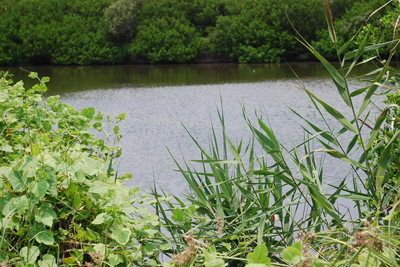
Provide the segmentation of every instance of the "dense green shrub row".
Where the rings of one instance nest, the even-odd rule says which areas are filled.
[[[116,0],[85,1],[47,0],[18,0],[4,2],[0,8],[0,65],[49,64],[111,64],[129,62],[178,62],[199,61],[277,62],[285,60],[312,60],[311,54],[293,39],[294,27],[300,29],[301,34],[322,52],[326,53],[331,60],[336,60],[335,51],[330,47],[322,5],[319,0],[256,0]],[[335,0],[332,4],[336,27],[339,35],[346,39],[356,31],[368,14],[385,2],[385,0],[359,0],[355,1]]]

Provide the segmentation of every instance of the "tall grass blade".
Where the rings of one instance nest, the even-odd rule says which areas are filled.
[[[370,103],[372,97],[378,88],[379,87],[377,84],[378,82],[379,84],[384,76],[386,70],[389,65],[390,60],[393,55],[392,53],[382,69],[381,70],[375,81],[369,88],[367,93],[365,97],[358,113],[357,117],[360,117],[362,113],[363,113]]]
[[[336,69],[321,55],[309,44],[304,40],[304,42],[295,37],[295,38],[307,48],[308,48],[310,52],[316,56],[317,58],[329,72],[337,88],[340,95],[346,104],[350,107],[352,106],[348,92],[346,83],[344,79]]]
[[[355,53],[353,61],[352,63],[348,69],[348,70],[345,76],[346,77],[348,76],[357,62],[358,60],[363,54],[365,50],[366,45],[368,41],[369,31],[368,32],[365,36],[358,49],[357,50],[356,55]]]
[[[376,141],[376,137],[377,137],[380,130],[380,128],[382,124],[385,120],[387,112],[388,112],[388,108],[385,108],[384,110],[377,119],[375,124],[374,127],[373,131],[371,132],[369,140],[365,148],[367,150],[370,148],[374,141]]]
[[[337,42],[336,34],[334,29],[332,12],[331,9],[330,4],[330,0],[324,0],[324,6],[326,18],[328,26],[329,34],[332,41],[332,42],[336,44]]]
[[[317,132],[324,138],[329,142],[330,142],[338,146],[339,146],[339,144],[335,138],[330,135],[330,132],[328,132],[324,131],[299,114],[291,108],[289,106],[289,109],[299,117],[305,121],[309,126]]]
[[[358,135],[359,133],[359,131],[338,111],[330,106],[310,92],[308,90],[304,89],[305,93],[306,92],[313,98],[322,105],[329,114],[330,114],[341,124],[348,130]]]
[[[393,135],[393,136],[389,142],[386,146],[378,162],[378,168],[376,178],[376,189],[381,188],[386,173],[386,169],[389,161],[390,154],[390,150],[391,152],[393,142],[399,138],[400,132],[400,130]]]
[[[354,160],[350,158],[344,154],[340,152],[335,150],[323,149],[318,149],[311,152],[309,153],[320,152],[325,152],[332,156],[357,167],[363,169],[367,169],[367,167]]]

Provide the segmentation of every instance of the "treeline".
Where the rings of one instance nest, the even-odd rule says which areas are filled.
[[[18,0],[16,1],[4,1],[0,13],[0,65],[61,64],[82,64],[152,63],[215,62],[271,62],[309,60],[314,59],[310,53],[293,38],[296,29],[314,46],[330,60],[336,60],[337,56],[332,48],[327,30],[322,0],[126,0]],[[369,14],[386,2],[386,0],[336,0],[331,3],[337,31],[340,43],[354,34]]]

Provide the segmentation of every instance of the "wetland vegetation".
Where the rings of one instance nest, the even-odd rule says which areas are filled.
[[[295,37],[328,71],[338,94],[349,110],[345,114],[321,99],[312,88],[305,88],[299,79],[298,87],[310,100],[322,122],[318,125],[293,109],[293,115],[303,120],[304,141],[288,147],[282,144],[263,116],[258,113],[255,121],[251,119],[243,106],[243,116],[251,134],[251,139],[234,141],[225,127],[225,115],[222,108],[218,112],[220,125],[212,128],[212,139],[207,149],[192,138],[201,155],[199,159],[187,161],[183,164],[176,161],[178,173],[184,177],[191,190],[183,201],[155,185],[151,194],[138,194],[139,187],[128,188],[122,184],[132,176],[127,174],[118,175],[114,162],[122,154],[118,143],[122,137],[119,124],[125,119],[125,114],[110,117],[91,108],[77,110],[59,100],[57,96],[43,98],[49,77],[40,78],[34,71],[28,75],[38,83],[28,90],[21,81],[14,83],[5,72],[0,80],[0,107],[2,114],[0,125],[0,263],[4,266],[201,266],[212,267],[235,266],[259,267],[266,266],[400,266],[399,249],[399,196],[400,178],[399,144],[400,72],[389,64],[396,55],[398,39],[386,43],[386,38],[396,37],[397,23],[388,23],[387,30],[393,30],[393,35],[386,32],[378,36],[378,30],[371,25],[361,29],[355,38],[340,47],[332,18],[329,1],[325,0],[323,8],[326,15],[331,43],[341,61],[338,69],[330,63],[300,34]],[[325,180],[324,161],[332,157],[348,163],[348,174],[342,177],[338,185],[331,185]],[[365,64],[373,61],[377,68],[364,76],[359,88],[350,89],[348,77],[357,64]],[[377,94],[385,94],[386,98],[383,109],[373,103]],[[343,143],[340,137],[347,134],[352,137],[348,143]],[[326,121],[331,116],[340,127],[334,127]],[[342,206],[342,199],[346,200],[352,212]],[[373,116],[372,109],[378,110],[378,116]],[[350,49],[356,39],[357,48]],[[360,107],[353,103],[360,98]],[[153,208],[153,212],[148,211],[149,204]]]

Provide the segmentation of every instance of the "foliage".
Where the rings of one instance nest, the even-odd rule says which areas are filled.
[[[114,3],[108,7],[105,11],[105,19],[109,27],[110,32],[116,36],[120,39],[125,40],[129,40],[133,37],[136,32],[136,27],[135,18],[137,10],[143,3],[143,0],[121,0]]]
[[[387,58],[389,55],[392,49],[396,47],[396,44],[399,39],[399,35],[398,31],[399,25],[399,17],[400,5],[399,3],[395,3],[393,8],[384,15],[380,20],[373,23],[369,23],[363,27],[360,36],[356,40],[356,44],[360,44],[365,37],[368,38],[368,42],[377,44],[387,42],[392,42],[390,45],[383,47],[377,51],[376,55],[382,59]],[[372,53],[368,54],[369,57]]]
[[[243,107],[243,114],[251,135],[251,140],[234,142],[226,132],[223,112],[218,112],[222,130],[219,136],[214,128],[208,151],[192,137],[201,154],[199,159],[187,161],[183,164],[176,161],[178,170],[188,183],[190,190],[186,196],[186,202],[175,196],[171,197],[155,187],[153,194],[157,201],[154,206],[165,228],[170,234],[171,250],[166,251],[173,260],[165,266],[194,266],[200,264],[207,266],[268,266],[272,263],[281,266],[396,266],[400,265],[399,236],[399,165],[399,93],[389,94],[385,108],[377,110],[377,118],[372,116],[372,100],[380,87],[399,90],[400,73],[389,66],[393,54],[385,61],[376,63],[380,67],[366,78],[370,85],[362,84],[357,90],[349,87],[349,77],[355,66],[373,60],[375,56],[360,63],[362,57],[388,44],[369,44],[366,36],[357,49],[345,53],[347,44],[339,48],[329,5],[330,1],[326,0],[325,5],[331,42],[341,63],[337,70],[299,34],[297,38],[322,64],[330,74],[339,95],[348,108],[348,113],[342,113],[299,83],[298,89],[303,91],[320,116],[322,124],[316,124],[293,110],[294,115],[304,121],[304,142],[288,148],[279,142],[273,131],[259,113],[254,124]],[[327,182],[323,162],[334,158],[348,164],[348,171],[335,186]],[[187,238],[189,232],[196,242],[195,253],[181,261],[179,256],[190,247]],[[345,134],[352,137],[350,143],[342,143],[340,136]],[[352,211],[351,217],[342,207],[344,199]],[[213,263],[206,262],[209,247],[213,252]],[[327,123],[330,116],[336,123]],[[362,105],[354,105],[357,100]]]
[[[101,64],[121,63],[124,57],[124,50],[112,42],[108,35],[107,26],[103,18],[104,10],[113,0],[91,1],[57,1],[19,0],[5,12],[1,14],[0,37],[0,65],[47,64]]]
[[[139,201],[138,193],[139,187],[129,189],[121,183],[131,177],[130,173],[117,177],[113,167],[114,160],[121,155],[120,147],[116,146],[122,136],[118,124],[126,116],[122,113],[113,120],[108,115],[106,125],[101,112],[95,113],[94,107],[77,110],[59,101],[59,96],[53,96],[43,100],[42,95],[47,89],[45,84],[50,78],[39,79],[36,73],[32,73],[28,76],[39,80],[38,84],[26,91],[22,82],[14,83],[5,76],[0,79],[0,106],[2,117],[0,124],[0,208],[0,263],[20,266],[94,265],[125,266],[130,264],[143,265],[154,264],[161,242],[157,243],[157,230],[151,229],[158,226],[157,216],[149,213],[145,207],[134,207]],[[103,133],[109,144],[92,133],[93,129]]]
[[[196,57],[198,43],[196,31],[187,21],[185,22],[172,17],[170,18],[159,18],[147,21],[148,24],[140,25],[138,28],[138,33],[129,48],[129,53],[132,58],[136,60],[144,59],[148,60],[152,63],[163,62],[186,62]]]
[[[311,53],[304,47],[298,44],[293,37],[296,33],[293,27],[300,30],[301,34],[331,60],[338,60],[334,50],[329,45],[329,39],[326,33],[322,6],[319,0],[192,0],[118,0],[83,1],[51,0],[47,1],[31,0],[17,0],[12,3],[5,1],[0,13],[0,65],[49,64],[112,64],[129,62],[142,63],[208,61],[259,62],[273,62],[303,60],[314,60]],[[383,4],[386,0],[364,0],[350,1],[336,0],[332,2],[336,28],[344,40],[353,35],[364,20],[365,16]]]

